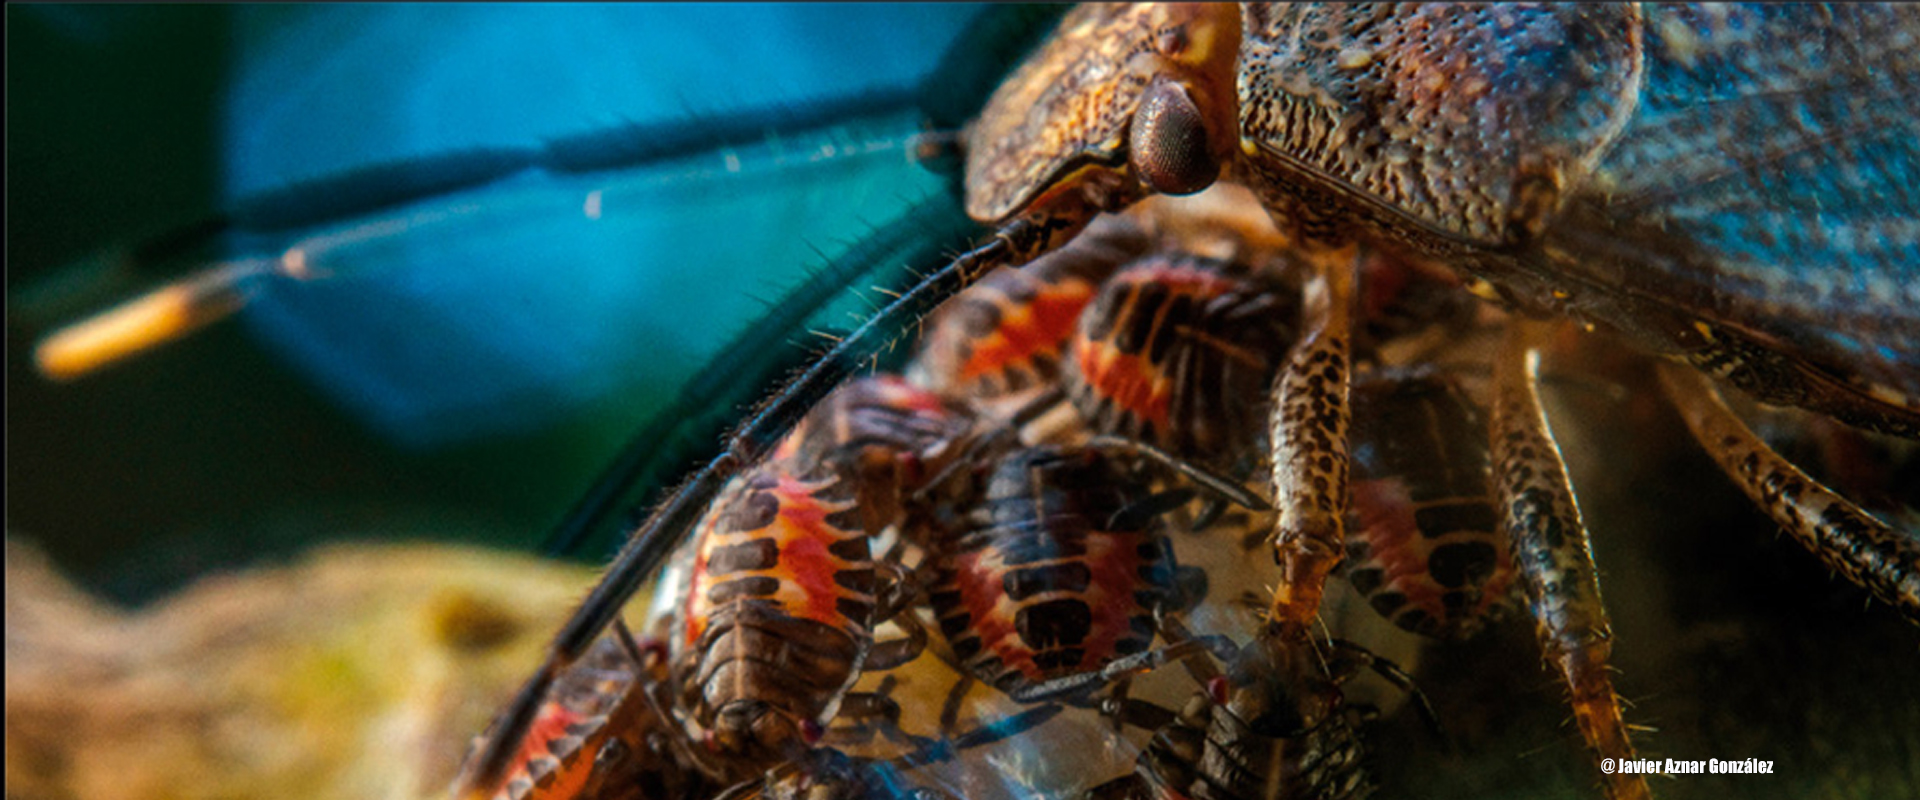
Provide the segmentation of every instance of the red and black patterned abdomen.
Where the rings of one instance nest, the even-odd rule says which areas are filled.
[[[1013,452],[998,463],[989,481],[985,501],[966,519],[973,525],[941,543],[939,579],[930,599],[944,635],[972,674],[1009,693],[1057,677],[1099,669],[1115,659],[1147,649],[1155,633],[1154,613],[1173,593],[1175,564],[1155,516],[1119,513],[1149,495],[1149,486],[1126,474],[1099,451],[1038,447]]]
[[[1148,241],[1132,223],[1120,217],[1104,217],[1066,246],[1019,269],[1004,269],[994,272],[940,308],[927,328],[912,372],[922,384],[942,395],[979,401],[996,400],[1040,386],[1058,385],[1067,340],[1072,336],[1082,312],[1092,300],[1100,284],[1122,264],[1144,252]]]
[[[1067,388],[1074,405],[1096,430],[1156,444],[1181,457],[1228,468],[1257,446],[1267,421],[1263,402],[1276,370],[1296,334],[1297,304],[1293,295],[1223,261],[1158,252],[1133,263],[1109,280],[1083,315],[1072,344],[1073,369],[1066,371]]]
[[[889,375],[853,381],[825,398],[776,449],[772,458],[729,484],[698,527],[683,605],[675,616],[670,658],[681,710],[718,754],[738,761],[743,773],[793,758],[816,741],[866,665],[879,615],[881,581],[871,548],[872,536],[903,519],[905,500],[947,458],[962,450],[973,421],[934,395]]]
[[[579,661],[560,674],[539,711],[494,800],[616,800],[682,796],[691,792],[699,779],[661,743],[668,730],[643,693],[658,690],[667,678],[663,659],[628,652],[614,635],[606,635]],[[647,663],[635,663],[636,655]]]
[[[858,674],[872,638],[876,574],[866,532],[861,526],[851,485],[830,471],[796,476],[796,463],[783,459],[764,464],[728,486],[700,526],[684,605],[676,616],[671,644],[672,681],[682,694],[679,704],[717,753],[763,764],[794,757],[815,739]]]
[[[1487,429],[1481,413],[1454,382],[1438,377],[1387,373],[1360,377],[1351,389],[1353,498],[1348,540],[1348,574],[1352,583],[1378,612],[1404,629],[1442,638],[1469,637],[1506,607],[1515,568],[1492,493]]]
[[[944,470],[954,459],[966,453],[975,425],[972,415],[933,393],[892,375],[878,375],[854,380],[829,395],[784,439],[771,457],[823,474],[832,473],[847,481],[858,509],[861,528],[871,535],[903,519],[905,498]]]

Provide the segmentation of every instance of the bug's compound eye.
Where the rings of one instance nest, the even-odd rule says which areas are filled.
[[[1147,192],[1191,193],[1209,185],[1238,146],[1236,64],[1240,43],[1241,10],[1234,4],[1095,4],[1085,4],[1068,13],[1053,37],[999,86],[966,134],[967,213],[988,223],[1018,215],[1063,217],[1124,208]]]
[[[1175,195],[1193,194],[1212,185],[1220,173],[1221,165],[1211,152],[1206,119],[1184,87],[1174,81],[1156,80],[1143,97],[1133,119],[1130,140],[1131,164],[1143,185],[1154,192]]]

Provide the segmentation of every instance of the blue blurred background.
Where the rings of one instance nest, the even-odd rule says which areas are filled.
[[[246,312],[185,341],[69,385],[52,385],[31,372],[27,352],[39,335],[201,262],[183,258],[129,270],[96,257],[226,212],[245,220],[365,205],[368,181],[317,185],[315,180],[454,153],[488,153],[460,164],[513,163],[557,141],[601,148],[592,131],[686,131],[746,109],[804,110],[822,98],[875,95],[922,79],[978,6],[387,5],[323,6],[9,6],[8,531],[37,540],[65,567],[123,600],[148,597],[192,575],[329,538],[420,535],[532,547],[623,439],[705,364],[717,346],[814,267],[912,201],[944,192],[945,178],[909,162],[903,148],[923,122],[912,115],[876,115],[800,136],[721,141],[711,150],[647,166],[583,172],[513,169],[455,192],[312,223],[240,226],[197,252],[204,257],[273,257],[297,248],[325,281],[267,280]],[[804,331],[774,332],[773,347],[810,345]]]

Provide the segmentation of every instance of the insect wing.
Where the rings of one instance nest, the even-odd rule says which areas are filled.
[[[1742,330],[1793,356],[1843,371],[1842,375],[1890,388],[1911,405],[1920,388],[1920,191],[1920,122],[1909,102],[1920,81],[1920,13],[1905,5],[1708,5],[1647,8],[1645,83],[1637,109],[1599,165],[1596,175],[1550,232],[1545,247],[1550,273]]]
[[[748,293],[777,294],[815,255],[856,237],[898,207],[938,188],[938,179],[910,165],[902,148],[919,120],[896,116],[793,141],[747,143],[683,162],[569,178],[533,174],[425,209],[424,235],[384,237],[340,256],[349,279],[291,285],[270,294],[250,320],[255,330],[384,430],[415,441],[530,425],[625,387],[685,382],[730,321],[752,318],[761,302]],[[400,142],[399,157],[445,149],[524,146],[598,126],[654,122],[767,104],[803,105],[821,92],[883,90],[914,81],[965,16],[957,12],[880,13],[782,7],[672,7],[659,9],[455,7],[451,21],[437,7],[347,11],[347,21],[295,13],[307,26],[349,25],[368,54],[388,54],[416,30],[450,24],[469,33],[450,41],[444,54],[414,54],[419,86],[368,101],[325,90],[317,96],[342,110],[289,109],[279,86],[319,65],[349,85],[374,84],[385,57],[316,57],[295,43],[268,49],[236,95],[236,170],[263,185],[310,165],[336,163],[334,136],[299,135],[312,118],[337,119],[343,128],[372,127],[372,138]],[[484,109],[436,108],[484,87],[500,95]]]
[[[278,261],[276,270],[255,286],[244,324],[342,404],[390,438],[415,447],[538,429],[618,392],[627,408],[645,408],[647,388],[684,383],[723,337],[800,277],[801,271],[945,183],[910,162],[904,148],[921,123],[912,113],[854,118],[809,132],[737,134],[684,157],[637,166],[583,164],[633,146],[632,137],[686,139],[708,121],[750,108],[792,115],[810,111],[823,99],[906,94],[978,9],[954,7],[661,6],[657,7],[359,6],[235,8],[235,65],[216,113],[221,192],[243,228],[222,255]],[[325,212],[392,189],[376,184],[393,166],[479,173],[464,190],[330,220]],[[356,182],[315,182],[370,168],[375,177]]]

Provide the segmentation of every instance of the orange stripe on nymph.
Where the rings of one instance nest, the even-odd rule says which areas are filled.
[[[853,507],[853,502],[823,503],[814,495],[824,484],[804,482],[782,473],[777,486],[769,490],[779,499],[780,511],[774,522],[756,534],[773,538],[781,554],[773,569],[742,573],[776,577],[782,582],[774,597],[789,614],[845,630],[858,631],[866,626],[866,620],[848,620],[840,613],[837,603],[841,598],[868,599],[845,589],[835,582],[835,575],[843,570],[865,568],[870,564],[840,559],[829,550],[831,546],[842,541],[866,537],[864,532],[839,529],[828,520],[827,516]]]
[[[1438,604],[1431,591],[1423,591],[1419,584],[1424,582],[1428,565],[1414,547],[1420,536],[1413,512],[1413,503],[1404,482],[1397,478],[1352,481],[1352,506],[1359,523],[1359,532],[1368,543],[1372,560],[1379,562],[1387,584],[1414,600],[1417,593],[1421,605]]]
[[[1163,430],[1168,421],[1173,389],[1171,379],[1162,371],[1157,369],[1143,356],[1126,354],[1104,341],[1095,341],[1082,338],[1074,341],[1074,353],[1077,365],[1085,382],[1097,395],[1108,398],[1120,410],[1150,422]]]
[[[1087,553],[1081,558],[1090,570],[1091,578],[1085,599],[1092,613],[1088,640],[1084,643],[1085,657],[1078,671],[1089,671],[1103,667],[1120,655],[1117,651],[1118,641],[1132,632],[1131,621],[1134,616],[1150,613],[1139,605],[1135,597],[1136,590],[1142,587],[1141,571],[1144,564],[1139,552],[1144,537],[1136,534],[1117,534],[1095,532],[1086,538]]]
[[[577,753],[559,753],[552,751],[551,744],[566,735],[569,727],[585,719],[583,715],[569,709],[559,702],[551,700],[542,706],[527,733],[520,750],[501,785],[508,787],[516,777],[523,775],[531,778],[531,765],[537,758],[550,757],[559,762],[555,772],[547,774],[542,781],[535,782],[520,800],[534,800],[538,798],[563,798],[568,796],[568,792],[577,793],[587,774],[587,770],[580,770],[577,777],[566,774],[570,768],[578,765],[569,764],[569,756]],[[569,790],[558,783],[570,784],[573,789]]]
[[[999,303],[1001,323],[994,333],[979,340],[972,346],[970,355],[959,371],[961,380],[971,382],[983,376],[1004,371],[1008,365],[1030,363],[1036,353],[1058,353],[1063,343],[1072,335],[1082,311],[1092,299],[1094,287],[1085,281],[1074,279],[1039,287],[1033,300],[1027,304]]]

